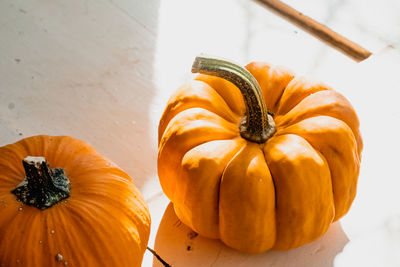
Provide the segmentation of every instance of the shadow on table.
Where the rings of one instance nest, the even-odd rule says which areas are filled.
[[[68,135],[82,140],[94,146],[100,153],[113,161],[133,178],[137,186],[141,189],[153,172],[156,160],[156,153],[152,136],[153,125],[149,119],[155,89],[154,78],[154,64],[158,31],[158,12],[160,1],[122,0],[99,1],[95,0],[77,1],[66,1],[58,0],[45,2],[4,0],[0,2],[0,74],[0,145],[12,143],[24,137],[41,134],[56,135]]]
[[[332,224],[326,234],[317,240],[299,248],[288,251],[271,251],[261,254],[254,255],[238,252],[226,246],[219,240],[208,239],[198,235],[180,221],[174,211],[172,203],[168,204],[159,227],[155,241],[155,250],[162,259],[173,267],[188,266],[278,266],[295,266],[299,267],[304,266],[317,266],[319,267],[332,266],[336,255],[340,253],[349,240],[343,230],[339,221]],[[163,266],[155,257],[153,263],[153,267],[158,266]]]

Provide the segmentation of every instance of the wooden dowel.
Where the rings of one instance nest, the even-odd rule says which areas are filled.
[[[359,62],[367,58],[371,55],[371,52],[335,32],[326,26],[317,22],[311,18],[305,15],[284,3],[278,0],[256,0],[279,15],[288,20],[319,39],[325,42],[329,45],[345,54],[353,59],[358,62]]]

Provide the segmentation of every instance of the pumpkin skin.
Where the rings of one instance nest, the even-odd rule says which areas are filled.
[[[140,266],[148,241],[150,229],[150,217],[148,209],[142,196],[128,175],[110,161],[103,157],[93,148],[84,142],[67,136],[46,136],[42,135],[23,139],[16,143],[0,147],[0,266],[58,266],[62,265],[75,266]],[[22,160],[28,156],[44,156],[51,167],[63,168],[70,181],[71,189],[71,196],[49,208],[42,210],[32,206],[22,204],[11,191],[24,179],[25,175]]]
[[[259,83],[266,108],[272,113],[277,131],[265,143],[255,143],[242,138],[238,127],[246,110],[242,94],[234,84],[222,78],[201,74],[192,81],[180,87],[169,100],[159,123],[158,175],[164,192],[174,205],[175,212],[182,222],[198,233],[209,238],[219,239],[231,248],[250,253],[260,253],[271,249],[284,250],[295,248],[315,240],[326,232],[329,226],[347,213],[355,197],[362,147],[362,140],[359,130],[359,120],[350,103],[340,94],[324,84],[311,81],[303,77],[296,77],[290,70],[261,62],[252,62],[245,67]]]

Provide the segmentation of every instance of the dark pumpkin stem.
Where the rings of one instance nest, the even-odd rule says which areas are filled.
[[[149,247],[147,247],[147,251],[148,249],[160,262],[160,263],[164,265],[164,267],[173,267],[170,265],[161,258],[154,250]]]
[[[199,73],[216,76],[222,78],[231,82],[239,88],[243,96],[246,107],[246,113],[242,120],[240,127],[240,132],[242,137],[250,141],[258,143],[264,143],[274,134],[276,130],[274,121],[272,117],[268,112],[265,104],[259,84],[252,74],[244,68],[232,62],[202,55],[195,58],[192,68],[192,73]]]
[[[64,172],[64,169],[60,168],[51,169],[44,157],[35,157],[27,156],[22,162],[25,170],[26,176],[24,180],[11,192],[17,196],[17,200],[27,205],[33,206],[39,209],[46,209],[51,207],[62,200],[70,196],[70,183]]]

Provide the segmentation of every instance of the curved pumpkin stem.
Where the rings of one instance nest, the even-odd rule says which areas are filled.
[[[17,199],[27,205],[33,206],[42,210],[51,207],[62,200],[70,196],[70,184],[69,180],[66,176],[63,169],[59,168],[51,169],[44,157],[33,157],[29,156],[22,160],[26,175],[25,179],[11,192],[17,196]]]
[[[246,113],[240,125],[240,132],[242,137],[250,141],[258,143],[264,143],[276,132],[275,124],[272,117],[268,112],[265,104],[259,84],[249,71],[238,65],[229,61],[201,55],[196,57],[192,67],[192,72],[216,76],[222,78],[231,82],[239,88],[243,96],[246,107]]]

